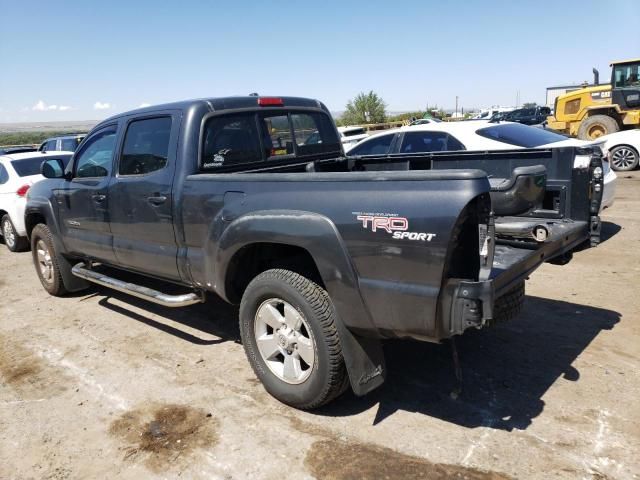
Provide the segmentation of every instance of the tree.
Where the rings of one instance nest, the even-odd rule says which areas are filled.
[[[361,92],[352,100],[347,103],[346,108],[341,120],[343,124],[347,125],[351,124],[382,123],[386,121],[386,105],[382,98],[372,91],[368,93]]]
[[[522,108],[534,108],[538,105],[537,104],[536,102],[525,102],[524,104],[523,102]]]

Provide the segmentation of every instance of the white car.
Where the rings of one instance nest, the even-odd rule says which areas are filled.
[[[342,127],[338,127],[338,130],[342,144],[345,149],[350,148],[356,144],[360,141],[369,137],[369,136],[365,128],[360,126],[344,126]]]
[[[49,153],[37,152],[0,155],[0,233],[8,249],[13,252],[27,249],[28,245],[24,220],[27,192],[34,183],[44,178],[40,173],[40,168],[43,161],[50,159],[59,159],[66,166],[73,152],[53,152]]]
[[[574,139],[540,128],[536,128],[512,122],[491,123],[487,121],[479,120],[471,122],[451,122],[403,127],[373,135],[349,149],[345,148],[347,155],[378,155],[465,150],[478,151],[486,151],[529,148],[552,148],[568,146],[598,146],[604,149],[602,138],[595,141],[586,141]],[[601,210],[614,204],[616,176],[605,157],[603,164],[604,176],[604,189]]]
[[[599,137],[596,142],[603,142],[603,149],[608,156],[612,169],[618,171],[631,171],[638,167],[639,163],[640,141],[640,129],[622,131]]]

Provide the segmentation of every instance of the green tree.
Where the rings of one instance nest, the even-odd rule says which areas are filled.
[[[368,93],[361,92],[352,100],[347,103],[346,110],[342,116],[341,121],[344,125],[370,123],[383,123],[386,119],[386,105],[382,98],[372,91]]]
[[[537,103],[535,102],[524,102],[521,108],[535,108],[537,105]]]

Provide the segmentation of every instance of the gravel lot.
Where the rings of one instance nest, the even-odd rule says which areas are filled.
[[[217,300],[180,310],[164,309],[99,287],[67,298],[48,297],[33,271],[30,253],[12,254],[0,246],[0,479],[177,478],[269,479],[300,478],[550,479],[627,479],[640,478],[640,304],[637,286],[640,279],[640,172],[619,175],[617,203],[603,215],[605,240],[599,248],[578,252],[568,266],[543,265],[527,283],[527,302],[522,317],[504,326],[465,334],[457,342],[464,371],[464,392],[455,400],[451,394],[455,386],[449,346],[409,342],[388,342],[386,348],[390,377],[385,387],[362,399],[349,394],[319,412],[305,413],[285,407],[267,395],[254,377],[238,341],[237,310]]]

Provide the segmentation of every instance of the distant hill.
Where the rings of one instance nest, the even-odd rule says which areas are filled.
[[[99,122],[99,120],[85,120],[83,121],[67,121],[45,122],[11,123],[0,123],[0,133],[42,132],[67,132],[76,131],[85,132],[89,130]]]

